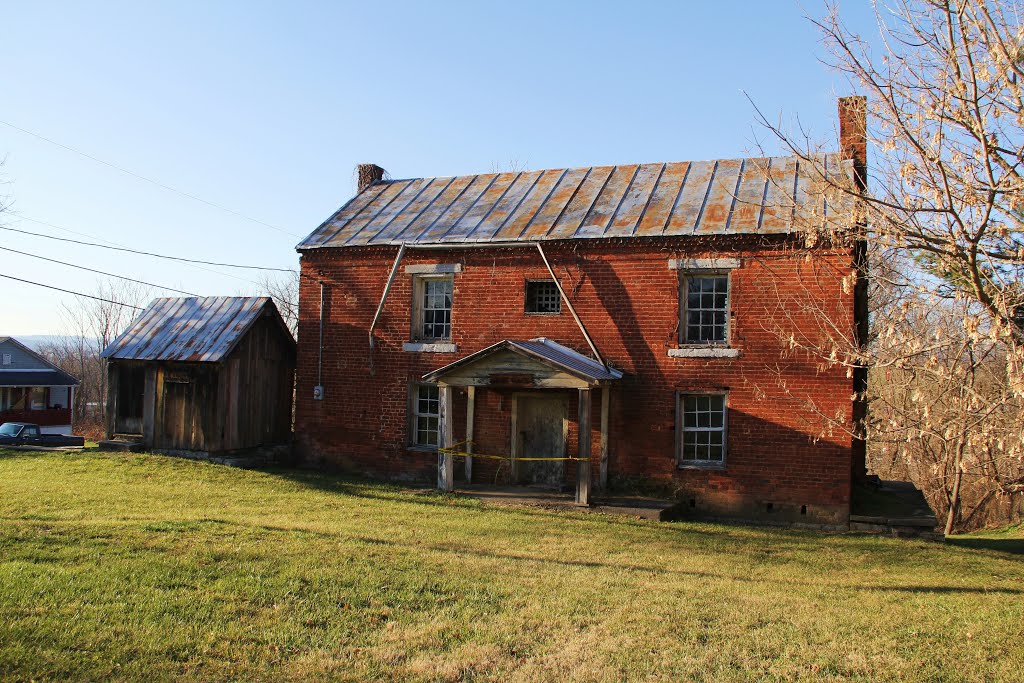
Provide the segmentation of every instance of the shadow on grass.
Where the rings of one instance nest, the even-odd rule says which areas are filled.
[[[410,553],[430,552],[457,557],[473,557],[501,562],[509,562],[546,567],[557,567],[643,573],[661,576],[678,576],[700,580],[735,581],[752,584],[784,585],[799,588],[837,589],[857,592],[861,591],[926,594],[993,594],[1024,595],[1024,589],[1011,587],[992,587],[933,585],[890,585],[804,581],[771,577],[758,578],[737,573],[732,574],[712,571],[691,570],[634,563],[623,563],[598,559],[572,559],[546,555],[533,555],[419,541],[411,542],[358,534],[333,533],[297,526],[268,525],[215,518],[202,518],[188,521],[155,520],[143,521],[140,529],[150,533],[184,533],[233,527],[253,530],[265,533],[301,534],[324,539],[334,539]],[[50,544],[77,547],[81,540],[51,533],[45,540]]]
[[[1012,554],[1024,555],[1024,538],[978,537],[963,537],[952,536],[945,538],[948,545],[977,550],[990,550]]]
[[[525,505],[502,505],[479,500],[459,493],[443,493],[420,482],[404,482],[386,481],[345,473],[284,467],[274,467],[260,470],[265,473],[314,490],[377,501],[409,505],[427,506],[449,511],[454,509],[481,514],[494,514],[498,510],[505,516],[528,520],[549,521],[557,520],[560,524],[605,529],[612,526],[655,535],[657,540],[703,544],[721,542],[730,542],[730,551],[761,561],[788,554],[788,561],[814,567],[823,539],[837,546],[862,543],[865,537],[834,532],[755,524],[743,521],[687,519],[669,523],[595,514],[567,509]],[[901,561],[906,555],[908,539],[898,543],[873,545],[870,551],[874,560],[881,563]],[[649,568],[636,568],[641,571],[657,571]]]
[[[422,482],[406,482],[384,481],[355,475],[311,470],[276,467],[260,470],[264,473],[319,491],[376,501],[451,509],[492,515],[497,509],[509,516],[557,521],[579,525],[606,527],[611,524],[648,532],[655,531],[663,538],[737,539],[748,534],[770,534],[775,551],[806,549],[815,547],[826,533],[783,527],[753,525],[720,521],[683,520],[684,524],[654,522],[626,517],[593,514],[566,508],[524,504],[504,504],[485,501],[460,492],[446,493],[428,487]],[[782,537],[788,541],[786,545],[779,544]]]

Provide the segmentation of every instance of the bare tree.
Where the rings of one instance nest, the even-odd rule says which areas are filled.
[[[1024,412],[1024,364],[1022,323],[1024,248],[1024,27],[1013,4],[998,0],[903,0],[877,13],[880,38],[874,46],[846,28],[834,6],[825,18],[812,20],[820,29],[833,66],[848,77],[853,88],[866,92],[872,157],[867,185],[844,183],[822,174],[825,191],[845,194],[857,201],[855,215],[816,216],[805,224],[807,242],[870,239],[871,334],[860,335],[848,325],[835,325],[828,304],[803,291],[804,300],[779,310],[817,311],[817,333],[791,339],[791,345],[827,364],[870,369],[869,414],[857,430],[869,438],[875,462],[908,472],[946,515],[947,534],[962,521],[961,507],[967,479],[971,480],[975,510],[987,500],[1024,491],[1020,429]],[[817,148],[761,117],[763,122],[796,154],[811,162],[820,158]]]
[[[259,288],[263,295],[268,296],[273,300],[293,336],[297,334],[299,315],[298,303],[299,299],[299,289],[301,276],[299,271],[277,275],[264,274],[259,281]]]
[[[106,412],[107,378],[105,363],[100,354],[130,324],[149,297],[146,288],[128,281],[111,279],[97,282],[93,293],[96,298],[77,297],[70,303],[63,303],[60,308],[64,333],[59,339],[44,346],[42,352],[53,362],[82,381],[75,395],[74,413],[80,429],[98,434],[104,430]]]
[[[490,168],[490,173],[514,173],[525,172],[530,170],[528,161],[521,160],[517,157],[510,157],[507,161],[503,162],[493,161]]]

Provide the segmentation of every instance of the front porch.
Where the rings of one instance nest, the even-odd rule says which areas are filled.
[[[552,510],[580,510],[573,494],[524,486],[487,486],[466,484],[458,487],[457,492],[488,504],[530,507]],[[679,504],[673,501],[641,496],[609,495],[600,493],[591,497],[591,506],[584,509],[594,512],[660,521],[668,521],[679,518]]]
[[[592,407],[595,392],[600,392],[600,438],[597,453],[598,484],[603,487],[608,475],[610,387],[623,376],[621,372],[548,339],[539,338],[526,341],[505,340],[425,375],[423,380],[437,384],[439,401],[438,466],[438,489],[455,491],[455,461],[462,458],[465,483],[472,484],[474,458],[500,460],[509,463],[509,482],[559,491],[568,483],[568,476],[574,478],[574,505],[591,506],[593,446]],[[477,450],[477,414],[478,392],[499,392],[511,400],[506,449],[499,453],[485,453]],[[452,388],[464,388],[466,393],[464,441],[456,441],[453,436],[459,416],[455,415]],[[571,448],[570,432],[576,433],[575,448]],[[571,421],[573,404],[575,402],[575,421]],[[519,495],[530,495],[525,488]]]

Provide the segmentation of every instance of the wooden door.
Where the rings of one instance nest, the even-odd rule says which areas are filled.
[[[563,458],[566,451],[566,432],[567,406],[564,396],[521,395],[517,399],[517,427],[519,439],[518,458]],[[560,488],[564,483],[564,461],[554,460],[524,460],[518,463],[519,483],[555,488]]]

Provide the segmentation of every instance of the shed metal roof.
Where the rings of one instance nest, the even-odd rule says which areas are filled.
[[[270,297],[215,297],[159,298],[154,300],[130,326],[102,352],[102,357],[114,359],[164,361],[217,362],[223,360],[233,349],[249,329],[264,313],[268,306],[283,328],[284,324]]]
[[[814,188],[824,176],[834,179],[851,176],[853,163],[834,155],[822,155],[815,162],[789,157],[639,164],[382,181],[366,187],[296,247],[300,250],[366,245],[472,243],[573,239],[761,233],[785,233],[793,231],[799,211],[813,211],[815,216],[837,210]]]
[[[563,345],[543,337],[529,340],[504,340],[424,375],[424,379],[431,381],[443,380],[444,376],[458,368],[503,350],[509,350],[535,358],[588,382],[596,383],[622,379],[623,375],[621,371],[610,367],[606,368],[600,362]]]

